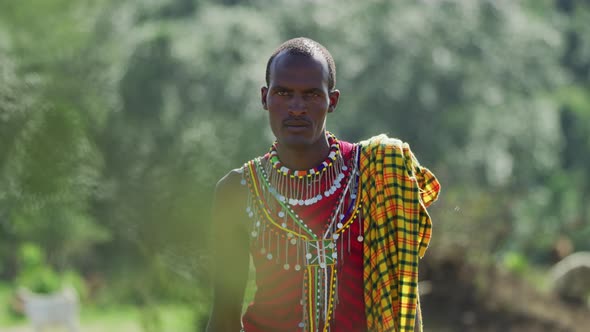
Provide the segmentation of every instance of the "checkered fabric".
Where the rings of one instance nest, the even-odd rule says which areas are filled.
[[[418,262],[427,249],[431,235],[431,220],[425,208],[436,200],[440,190],[440,184],[431,172],[420,165],[407,144],[384,135],[380,135],[359,143],[362,147],[360,161],[362,212],[365,219],[364,230],[365,240],[363,257],[364,261],[365,307],[368,331],[395,331],[399,332],[414,331],[418,289]]]

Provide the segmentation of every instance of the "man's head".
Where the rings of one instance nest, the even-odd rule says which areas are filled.
[[[304,148],[325,143],[325,122],[327,114],[335,110],[339,96],[339,91],[335,89],[335,65],[332,57],[325,47],[314,41],[306,38],[296,38],[288,41],[279,46],[268,60],[266,74],[267,85],[261,88],[261,99],[264,109],[269,111],[269,117],[271,128],[279,143],[293,147]]]

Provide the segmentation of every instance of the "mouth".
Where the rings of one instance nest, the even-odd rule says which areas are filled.
[[[284,127],[291,128],[306,128],[310,126],[310,124],[308,121],[300,120],[288,120],[283,122]]]

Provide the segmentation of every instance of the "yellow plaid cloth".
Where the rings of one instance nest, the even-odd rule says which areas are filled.
[[[380,135],[361,142],[360,169],[360,191],[363,209],[365,242],[363,257],[364,261],[365,307],[368,331],[414,331],[417,302],[418,284],[418,261],[424,254],[428,246],[431,234],[431,220],[425,208],[436,200],[440,189],[440,184],[431,172],[420,165],[412,153],[408,144],[384,135]]]

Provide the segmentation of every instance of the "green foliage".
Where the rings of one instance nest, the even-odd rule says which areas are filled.
[[[33,292],[44,293],[50,293],[60,289],[60,283],[59,276],[51,266],[48,266],[39,247],[33,244],[25,243],[20,247],[20,259],[21,267],[20,272],[16,279],[16,282],[19,287],[25,287]]]
[[[20,248],[18,254],[18,259],[20,267],[18,275],[16,276],[15,283],[17,287],[23,287],[37,293],[47,294],[57,291],[66,286],[70,286],[75,288],[80,296],[83,298],[85,294],[85,286],[81,278],[77,272],[70,270],[60,273],[47,263],[45,256],[41,249],[38,245],[31,243],[23,243]]]
[[[522,254],[518,252],[508,252],[504,254],[502,262],[504,267],[510,271],[516,274],[522,275],[526,273],[528,268],[529,268],[527,258]]]

